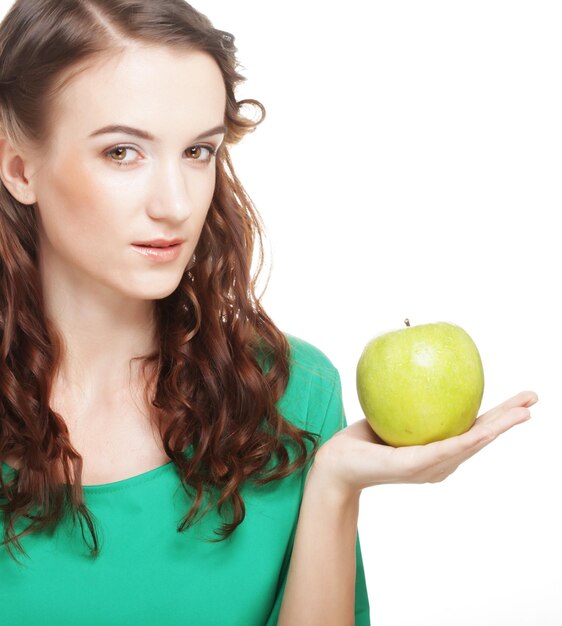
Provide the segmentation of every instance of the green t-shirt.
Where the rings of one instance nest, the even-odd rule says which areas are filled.
[[[181,486],[174,463],[170,463],[133,477],[110,483],[84,487],[86,504],[95,517],[101,543],[101,552],[97,559],[90,558],[79,527],[66,520],[52,533],[30,534],[20,540],[29,557],[15,553],[25,567],[18,565],[0,545],[0,623],[26,626],[276,626],[284,591],[303,492],[305,472],[297,472],[286,478],[260,487],[247,482],[240,487],[246,508],[245,519],[228,540],[208,544],[204,539],[217,538],[213,531],[230,518],[229,510],[223,518],[214,508],[194,526],[179,534],[175,528],[190,507],[189,498]],[[289,384],[277,407],[285,417],[300,427],[321,434],[321,444],[347,424],[343,408],[339,373],[327,356],[308,342],[287,334],[292,354]],[[370,626],[369,605],[359,539],[357,534],[356,551],[357,562],[355,604],[356,626]],[[16,470],[3,463],[2,470],[7,479]]]

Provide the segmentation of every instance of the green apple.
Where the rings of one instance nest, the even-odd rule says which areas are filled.
[[[376,434],[385,442],[393,446],[418,445],[440,440],[466,432],[475,421],[482,399],[484,388],[484,372],[479,352],[471,337],[459,326],[444,322],[410,326],[406,319],[407,327],[377,336],[368,342],[358,362],[356,374],[357,391],[361,406],[368,422]]]

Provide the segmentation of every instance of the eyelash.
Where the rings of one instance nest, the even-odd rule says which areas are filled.
[[[130,161],[121,161],[115,160],[110,157],[111,154],[118,150],[133,150],[138,153],[138,151],[134,146],[123,144],[115,146],[104,152],[104,156],[110,159],[111,162],[114,163],[120,167],[125,167],[129,166],[134,162]],[[205,160],[197,159],[193,159],[197,162],[206,164],[210,163],[213,158],[216,157],[219,149],[209,145],[197,144],[192,146],[185,151],[200,148],[206,149],[209,153],[209,158]]]

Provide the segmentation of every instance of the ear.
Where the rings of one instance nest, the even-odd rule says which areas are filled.
[[[37,201],[35,193],[32,186],[25,173],[27,163],[25,157],[11,145],[7,138],[0,135],[0,178],[5,186],[13,197],[21,203],[27,205],[32,205]]]

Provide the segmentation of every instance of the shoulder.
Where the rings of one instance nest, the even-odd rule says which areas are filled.
[[[289,361],[290,369],[289,381],[283,397],[279,401],[279,409],[286,418],[301,428],[319,433],[323,433],[327,428],[331,431],[339,427],[343,412],[341,393],[341,382],[338,370],[328,356],[318,347],[303,339],[284,332],[290,346],[290,357]],[[338,423],[331,424],[335,419]]]
[[[312,382],[330,386],[331,387],[339,375],[335,366],[328,356],[318,347],[303,339],[287,333],[284,333],[290,345],[290,361],[291,375],[300,381],[311,380]]]

